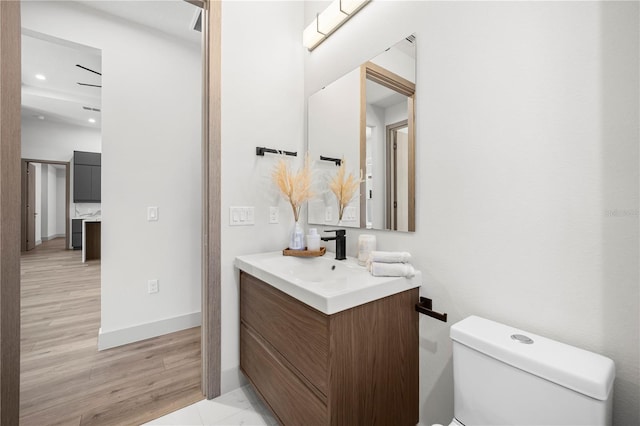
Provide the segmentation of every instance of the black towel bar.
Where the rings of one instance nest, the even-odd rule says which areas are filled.
[[[442,313],[436,312],[432,310],[432,299],[427,298],[423,297],[420,297],[420,302],[415,305],[415,310],[418,312],[434,318],[443,322],[447,322],[447,313]]]
[[[270,148],[262,147],[256,147],[256,155],[259,156],[264,156],[265,153],[282,154],[290,156],[297,156],[297,152],[286,151],[282,150],[278,150]]]
[[[342,160],[337,158],[333,158],[320,155],[320,160],[325,161],[330,161],[335,163],[337,165],[335,166],[340,166],[342,162]]]

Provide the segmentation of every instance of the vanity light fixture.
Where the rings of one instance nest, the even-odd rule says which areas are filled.
[[[326,39],[330,35],[367,4],[371,0],[334,0],[323,12],[319,13],[311,24],[303,31],[303,44],[310,52]]]

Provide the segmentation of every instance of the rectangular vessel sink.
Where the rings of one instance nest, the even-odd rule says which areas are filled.
[[[364,266],[359,266],[356,259],[349,257],[341,262],[327,256],[319,257],[303,257],[283,256],[281,251],[241,256],[236,257],[235,264],[237,268],[250,274],[308,305],[326,314],[331,314],[420,286],[423,278],[418,270],[413,278],[396,277],[373,277]]]

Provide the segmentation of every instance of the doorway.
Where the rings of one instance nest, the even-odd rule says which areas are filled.
[[[21,159],[21,252],[33,250],[38,241],[44,241],[64,235],[66,248],[69,248],[70,238],[69,226],[70,186],[70,163],[66,162],[34,159]],[[36,167],[40,166],[42,175],[42,165],[46,166],[47,179],[43,178],[38,182],[38,175]],[[63,178],[64,198],[60,197],[60,171],[64,174]],[[38,238],[37,225],[38,219],[42,224],[40,228],[42,237]],[[38,203],[37,198],[39,191],[42,207],[39,211],[36,207]],[[43,187],[38,190],[38,183],[47,182],[48,189]],[[55,231],[51,229],[45,222],[51,223],[51,218],[55,218],[52,225]],[[55,179],[56,183],[52,185],[51,179]],[[51,209],[56,209],[52,213]]]
[[[400,121],[386,126],[386,165],[387,181],[386,196],[387,200],[385,204],[387,208],[386,216],[387,220],[386,229],[408,231],[408,213],[409,195],[408,191],[409,179],[409,154],[408,131],[408,120]]]
[[[4,77],[0,81],[0,120],[3,124],[0,134],[0,165],[3,177],[0,181],[0,244],[2,251],[0,262],[0,273],[2,277],[0,304],[0,362],[0,381],[2,385],[0,395],[0,419],[3,424],[17,424],[19,417],[19,398],[20,260],[20,109],[20,2],[0,2],[0,37],[3,41],[3,48],[0,52],[0,69]],[[202,289],[202,337],[203,392],[206,398],[212,398],[220,394],[220,255],[220,134],[221,112],[220,108],[221,6],[218,2],[191,0],[204,8],[202,23],[204,38],[203,54],[204,58],[202,141],[203,157],[202,163],[203,171],[202,212],[204,219],[202,244],[203,260]]]

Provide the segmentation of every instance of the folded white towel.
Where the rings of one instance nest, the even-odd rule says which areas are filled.
[[[369,262],[394,263],[408,263],[411,259],[411,254],[407,252],[400,252],[378,251],[371,251],[369,258]]]
[[[412,265],[404,263],[389,263],[371,262],[369,269],[373,276],[406,277],[413,277],[415,274],[415,270]]]

